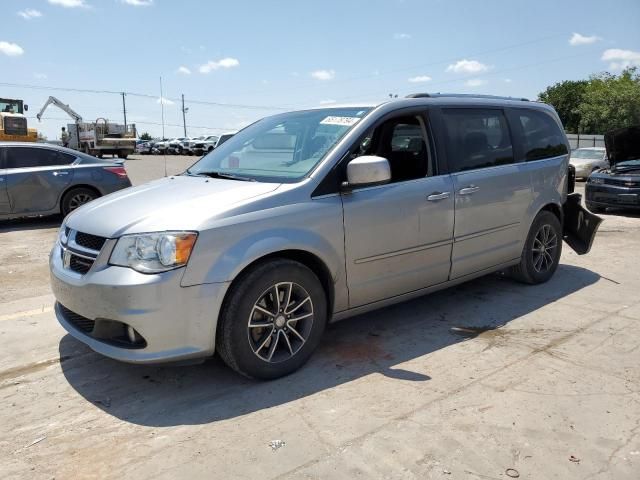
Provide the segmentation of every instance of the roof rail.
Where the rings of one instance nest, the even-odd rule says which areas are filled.
[[[526,101],[530,100],[526,98],[511,97],[490,95],[472,94],[441,93],[413,93],[415,94],[408,94],[405,98],[470,98],[496,99],[505,100]]]

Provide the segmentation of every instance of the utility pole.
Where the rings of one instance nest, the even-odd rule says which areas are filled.
[[[160,100],[162,116],[162,141],[165,141],[165,130],[164,109],[164,100],[163,93],[162,78],[160,75]],[[166,153],[163,155],[164,159],[164,176],[167,177],[167,162]]]
[[[186,122],[186,115],[185,115],[188,110],[188,108],[185,108],[184,99],[184,94],[181,95],[182,103],[183,125],[184,133],[184,137],[187,137]]]
[[[126,103],[125,99],[126,95],[125,91],[121,93],[122,97],[123,107],[124,121],[124,123],[125,133],[127,129],[127,120]]]

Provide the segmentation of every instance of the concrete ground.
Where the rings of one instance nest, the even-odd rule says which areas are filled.
[[[285,379],[258,383],[236,376],[215,358],[197,367],[151,367],[127,365],[99,356],[65,333],[53,316],[46,261],[60,218],[5,222],[0,231],[0,479],[25,479],[326,478],[491,479],[637,479],[640,471],[640,309],[638,255],[640,248],[640,216],[606,215],[591,254],[579,258],[566,245],[559,270],[549,283],[532,288],[495,276],[332,325],[308,366]],[[132,157],[126,164],[134,183],[164,175],[163,157]],[[169,174],[189,166],[194,158],[167,157]]]

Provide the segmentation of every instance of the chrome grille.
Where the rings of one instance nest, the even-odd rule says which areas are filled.
[[[636,188],[636,187],[640,187],[640,181],[633,181],[617,179],[609,178],[605,178],[604,181],[605,184],[620,186]]]
[[[81,257],[72,253],[71,252],[69,260],[69,268],[74,271],[83,275],[87,273],[90,269],[94,262],[94,260]]]
[[[94,250],[99,252],[102,248],[106,242],[106,238],[78,231],[76,232],[75,241],[79,246],[89,249]]]
[[[89,272],[105,243],[107,239],[99,236],[73,230],[67,227],[65,230],[65,235],[61,240],[61,254],[64,268],[83,275]]]

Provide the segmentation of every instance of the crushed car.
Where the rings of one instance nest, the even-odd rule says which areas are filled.
[[[595,213],[603,212],[608,208],[627,210],[640,210],[640,125],[610,131],[605,134],[605,142],[610,168],[593,172],[589,177],[585,189],[585,202],[588,209]]]

